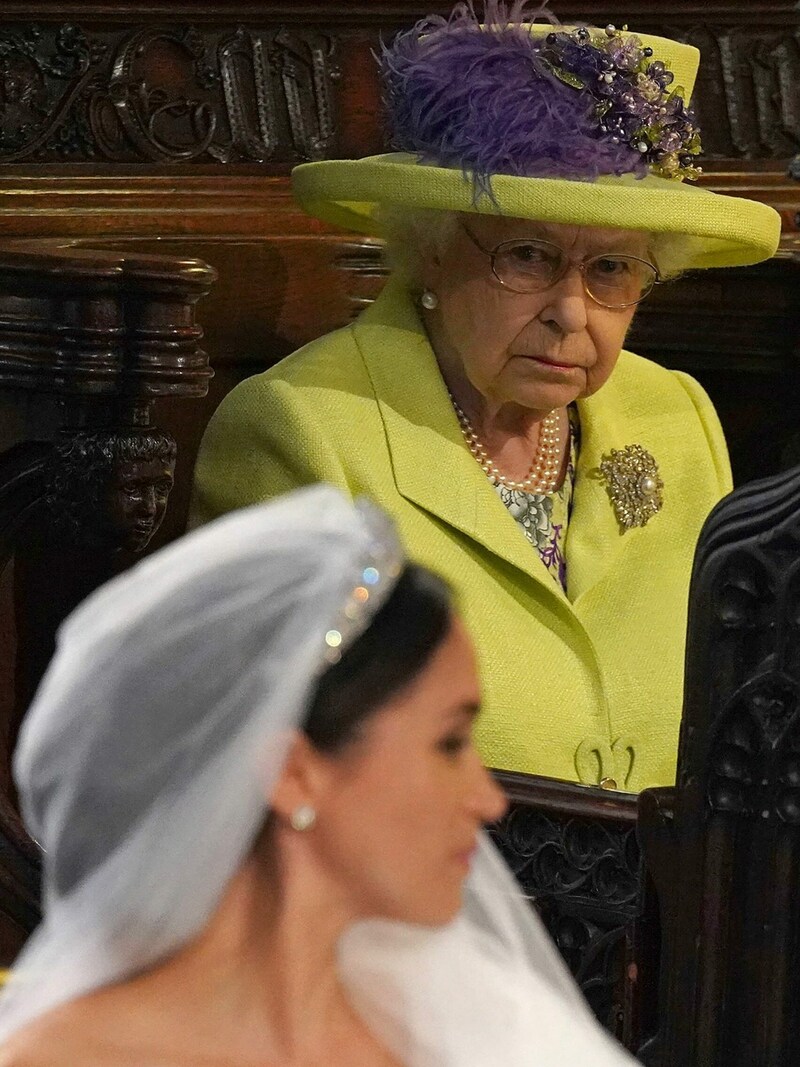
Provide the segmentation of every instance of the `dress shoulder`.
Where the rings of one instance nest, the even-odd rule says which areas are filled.
[[[367,374],[351,327],[344,327],[324,335],[308,343],[287,356],[261,375],[256,376],[266,382],[281,381],[298,386],[306,385],[335,387],[345,380],[350,381],[355,373]]]
[[[713,405],[701,385],[686,372],[670,369],[627,350],[622,350],[617,365],[608,382],[598,392],[604,403],[621,403],[630,415],[648,417],[670,415],[678,417],[695,411],[702,416],[708,411],[713,412]]]
[[[680,477],[701,496],[695,503],[706,513],[732,486],[730,462],[723,431],[712,402],[701,385],[685,372],[670,369],[627,350],[623,350],[609,379],[596,393],[578,403],[582,426],[592,427],[596,439],[606,441],[617,438],[616,448],[636,441],[651,450],[659,462],[670,463],[671,478]]]

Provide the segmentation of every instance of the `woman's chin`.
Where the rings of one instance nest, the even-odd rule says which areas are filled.
[[[457,917],[463,906],[463,882],[455,891],[438,893],[431,900],[431,893],[427,895],[425,900],[421,900],[414,906],[404,909],[405,913],[402,917],[397,916],[401,921],[419,926],[432,928],[446,926]]]
[[[366,920],[375,919],[401,923],[414,926],[432,928],[446,926],[457,917],[463,907],[463,882],[456,888],[432,893],[429,885],[425,893],[421,893],[418,899],[394,900],[387,906],[363,910],[359,917]]]
[[[561,386],[551,386],[545,387],[539,386],[534,389],[521,389],[517,391],[514,400],[519,406],[533,411],[546,412],[567,407],[583,395],[582,390],[575,388],[565,388]]]
[[[524,363],[518,363],[514,381],[509,383],[508,398],[521,406],[536,410],[550,410],[567,406],[583,395],[586,385],[586,374],[582,368],[554,368],[539,366],[539,362],[532,359],[526,359]]]
[[[417,914],[416,917],[406,919],[405,921],[417,926],[434,929],[446,926],[453,922],[460,913],[463,902],[459,899],[457,906],[439,909],[439,910],[427,908]]]

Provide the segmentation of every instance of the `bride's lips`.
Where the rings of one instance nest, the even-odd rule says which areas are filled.
[[[458,864],[468,870],[471,866],[478,849],[477,841],[468,847],[455,854],[455,859]]]

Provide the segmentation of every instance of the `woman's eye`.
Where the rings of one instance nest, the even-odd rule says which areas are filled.
[[[624,259],[595,259],[594,264],[596,269],[603,274],[625,274],[629,269]]]
[[[606,258],[593,261],[593,267],[596,272],[602,276],[609,277],[622,277],[630,272],[630,266],[626,261]]]
[[[462,735],[449,735],[438,742],[437,747],[443,754],[450,756],[456,756],[461,752],[470,744],[470,738]]]
[[[548,259],[546,253],[540,248],[534,245],[518,245],[509,250],[512,260],[522,265],[531,265],[535,266],[548,264]]]

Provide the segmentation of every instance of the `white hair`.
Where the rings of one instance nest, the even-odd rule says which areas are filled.
[[[660,280],[665,281],[673,280],[682,274],[686,268],[682,265],[686,261],[685,236],[680,234],[664,232],[650,234],[648,245],[649,254],[658,270]]]
[[[384,259],[389,269],[401,278],[411,291],[420,291],[424,288],[423,281],[424,264],[433,255],[444,252],[454,235],[458,224],[459,212],[431,209],[384,206],[375,215],[385,242]]]

